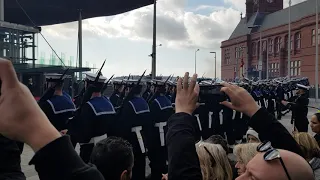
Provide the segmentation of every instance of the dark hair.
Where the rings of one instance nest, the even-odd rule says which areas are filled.
[[[95,87],[93,88],[93,92],[101,92],[102,88],[103,88],[104,84],[103,82],[97,82],[87,81],[87,87],[91,86]]]
[[[318,121],[320,122],[320,113],[315,113],[314,115],[316,116]]]
[[[218,135],[213,135],[211,136],[203,142],[205,142],[213,144],[220,144],[226,152],[228,155],[229,151],[228,147],[227,142],[222,136]]]
[[[120,179],[121,173],[125,170],[129,170],[129,168],[133,166],[134,159],[133,154],[132,145],[127,141],[121,138],[117,137],[108,137],[108,138],[97,143],[93,150],[91,155],[90,162],[96,166],[97,166],[98,170],[101,172],[105,179],[112,180]]]

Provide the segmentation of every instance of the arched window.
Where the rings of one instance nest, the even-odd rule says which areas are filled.
[[[272,48],[274,47],[273,44],[273,39],[270,38],[268,41],[268,43],[269,49],[268,47],[269,53],[272,53],[274,49]]]
[[[285,43],[284,41],[285,45],[284,43],[285,50],[288,50],[288,35],[286,35],[285,38]]]
[[[278,37],[274,40],[276,41],[275,44],[275,52],[278,53],[279,53],[281,49],[282,39],[281,37]]]
[[[295,35],[295,49],[300,49],[301,47],[301,33],[299,32],[298,31]]]
[[[257,52],[257,48],[256,43],[253,42],[252,45],[252,55],[255,56]]]

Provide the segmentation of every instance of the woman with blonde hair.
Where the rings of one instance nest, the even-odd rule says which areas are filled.
[[[320,149],[316,139],[309,134],[304,132],[300,132],[302,133],[297,133],[293,135],[294,138],[299,145],[303,153],[304,158],[309,162],[314,172],[315,178],[316,180],[320,180]]]
[[[235,166],[238,170],[238,174],[239,176],[243,174],[246,170],[246,166],[249,161],[258,153],[257,150],[257,146],[260,144],[258,143],[248,143],[244,144],[239,144],[235,146],[234,150],[234,154],[236,157],[237,162]]]
[[[228,159],[226,152],[221,145],[208,143],[204,142],[198,142],[196,145],[196,150],[199,158],[201,170],[202,172],[203,180],[232,180],[233,175],[232,174],[232,170],[230,165]]]

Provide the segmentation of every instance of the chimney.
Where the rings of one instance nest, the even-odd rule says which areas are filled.
[[[254,13],[254,4],[253,0],[246,0],[246,17],[247,23],[251,17]]]

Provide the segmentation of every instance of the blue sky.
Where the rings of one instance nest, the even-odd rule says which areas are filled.
[[[221,41],[227,39],[240,19],[240,11],[244,12],[245,0],[158,0],[157,25],[157,44],[162,44],[162,46],[157,48],[157,74],[168,75],[170,74],[181,75],[186,71],[193,73],[195,64],[195,50],[199,48],[200,50],[197,54],[197,73],[202,76],[206,72],[206,76],[213,77],[214,73],[214,56],[208,52],[213,51],[217,52],[217,75],[220,76],[220,45]],[[152,6],[146,7],[116,16],[95,18],[83,21],[83,65],[89,64],[91,68],[95,63],[96,67],[101,65],[104,59],[108,59],[102,74],[108,77],[115,73],[118,76],[130,74],[141,74],[146,68],[148,73],[151,72],[151,58],[147,56],[151,53],[152,41]],[[77,57],[77,22],[43,27],[43,34],[59,54],[64,53],[67,57],[72,56]],[[52,51],[39,35],[39,46],[38,53],[44,52],[48,59]]]

